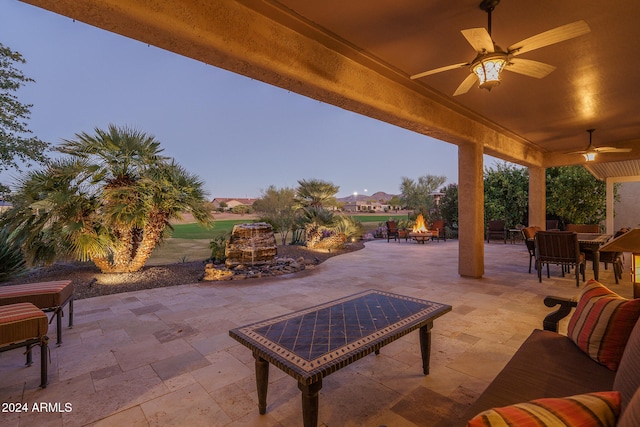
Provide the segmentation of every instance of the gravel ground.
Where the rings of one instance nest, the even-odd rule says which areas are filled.
[[[141,271],[136,273],[120,274],[103,274],[91,263],[59,263],[32,271],[13,281],[0,284],[7,285],[58,280],[73,280],[75,299],[81,299],[104,295],[147,289],[195,283],[203,276],[205,263],[204,261],[188,262],[146,267]],[[312,259],[319,263],[323,262],[331,257],[358,250],[365,246],[362,242],[347,244],[347,248],[329,253],[311,251],[301,246],[288,245],[284,246],[278,246],[278,257],[284,257]],[[248,279],[249,280],[269,280],[272,278]],[[292,274],[303,274],[302,272]]]

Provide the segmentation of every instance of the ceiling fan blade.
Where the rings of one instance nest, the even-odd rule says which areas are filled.
[[[514,56],[557,43],[589,33],[590,29],[586,22],[582,20],[558,27],[533,36],[509,46],[507,50],[508,53]]]
[[[622,152],[630,152],[633,150],[630,148],[626,148],[606,147],[595,147],[594,150],[595,151],[599,153],[603,153]]]
[[[491,37],[485,28],[473,28],[471,29],[466,29],[461,31],[463,35],[475,50],[479,53],[493,53],[495,49],[493,41]]]
[[[453,95],[453,96],[457,96],[465,93],[468,92],[475,83],[478,82],[478,78],[476,74],[474,73],[470,73],[463,81],[456,90]]]
[[[536,61],[525,59],[517,58],[513,58],[509,63],[505,69],[506,70],[517,73],[532,77],[539,78],[543,78],[557,68],[551,65]]]
[[[457,63],[459,64],[455,64],[427,71],[417,74],[410,76],[410,79],[416,79],[430,75],[450,70],[460,68],[464,66],[468,66],[471,64],[467,63]]]
[[[570,154],[568,155],[575,154],[584,154],[588,152],[586,150],[582,150],[580,151],[568,152],[564,154]]]

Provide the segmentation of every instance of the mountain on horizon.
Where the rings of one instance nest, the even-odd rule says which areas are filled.
[[[338,201],[343,202],[349,202],[353,203],[355,201],[366,201],[373,200],[379,202],[387,202],[395,196],[399,196],[400,195],[389,194],[385,192],[380,191],[374,193],[370,195],[363,194],[359,194],[356,196],[352,195],[340,198],[337,198]]]

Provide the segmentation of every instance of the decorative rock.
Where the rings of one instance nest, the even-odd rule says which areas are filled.
[[[205,273],[200,280],[211,281],[236,280],[240,280],[265,277],[279,276],[285,274],[292,274],[307,269],[313,269],[318,262],[317,258],[315,259],[306,259],[302,256],[297,259],[289,258],[274,258],[270,263],[259,266],[251,266],[244,264],[239,264],[230,269],[222,265],[207,264],[205,267]]]
[[[235,274],[233,272],[225,269],[216,269],[213,264],[207,264],[205,267],[205,272],[204,276],[201,280],[208,281],[216,281],[231,280]]]

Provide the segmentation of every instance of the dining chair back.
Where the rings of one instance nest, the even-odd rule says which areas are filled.
[[[487,244],[493,236],[502,239],[505,244],[507,239],[507,230],[505,227],[505,220],[489,220],[486,232]]]
[[[387,233],[387,237],[388,241],[389,242],[392,238],[397,241],[399,240],[399,231],[396,222],[391,220],[386,222]]]
[[[616,285],[622,277],[624,266],[624,254],[620,252],[601,251],[599,255],[599,260],[604,263],[605,271],[608,267],[608,264],[611,263],[613,267],[614,276]],[[627,232],[629,230],[626,228],[622,228],[615,233],[614,238],[615,239]]]
[[[559,221],[557,220],[546,220],[546,230],[548,231],[552,231],[559,230]]]
[[[579,275],[582,274],[582,280],[585,281],[585,258],[584,254],[580,252],[577,233],[568,231],[538,231],[534,236],[535,246],[536,267],[538,271],[539,282],[542,282],[542,265],[547,264],[547,276],[550,277],[549,268],[549,264],[561,265],[562,269],[562,275],[564,278],[565,268],[575,267],[576,275],[576,286],[579,287]]]
[[[446,242],[445,225],[444,220],[434,220],[429,230],[433,233],[431,240],[438,239],[438,240],[442,239]]]
[[[599,224],[566,224],[566,231],[572,231],[578,233],[601,233],[601,228]]]
[[[537,226],[524,227],[526,228],[521,229],[522,236],[530,256],[529,263],[529,273],[531,273],[532,261],[535,257],[535,243],[534,238],[536,233],[541,230],[541,227]]]

